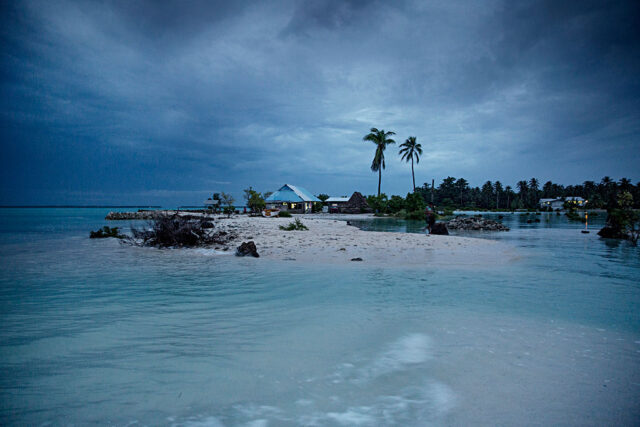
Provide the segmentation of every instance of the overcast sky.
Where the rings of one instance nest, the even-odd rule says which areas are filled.
[[[397,143],[415,135],[425,151],[416,170],[416,183],[452,176],[466,178],[473,185],[498,179],[508,186],[525,177],[570,184],[604,177],[640,179],[640,14],[638,1],[380,1],[99,1],[54,1],[2,2],[0,29],[1,76],[0,127],[2,148],[0,204],[159,204],[164,206],[198,204],[214,191],[232,192],[239,200],[243,187],[272,192],[284,183],[298,184],[316,194],[347,195],[357,190],[369,195],[377,190],[377,175],[369,170],[375,146],[361,139],[372,126],[396,132]],[[381,189],[388,194],[406,194],[411,188],[410,166],[400,161],[397,144],[387,149]]]

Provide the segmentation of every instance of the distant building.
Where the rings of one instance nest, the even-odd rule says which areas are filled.
[[[214,193],[212,198],[208,198],[208,199],[204,201],[204,205],[205,209],[211,209],[217,212],[220,207],[220,200],[219,193]]]
[[[294,213],[312,213],[313,202],[320,202],[320,200],[304,188],[288,184],[285,184],[278,190],[272,194],[265,200],[267,209],[276,209],[285,210]]]
[[[539,200],[539,205],[541,209],[549,208],[553,210],[560,210],[564,209],[565,202],[568,202],[578,208],[586,206],[588,201],[581,197],[569,196],[570,197],[558,198],[544,198]]]
[[[335,197],[330,197],[326,200],[325,201],[329,213],[336,213],[340,212],[340,208],[344,206],[348,202],[350,198],[345,196],[343,197],[337,197],[333,196]]]

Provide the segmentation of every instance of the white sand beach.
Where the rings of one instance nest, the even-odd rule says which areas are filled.
[[[385,232],[363,231],[341,219],[333,219],[304,216],[298,217],[309,230],[301,231],[286,231],[279,228],[292,222],[296,218],[270,218],[239,216],[228,218],[217,218],[216,229],[232,231],[240,237],[234,242],[237,247],[241,242],[254,241],[261,258],[327,264],[360,263],[384,266],[422,266],[430,264],[464,266],[488,266],[510,262],[517,256],[509,245],[500,242],[484,239],[450,236]],[[351,261],[360,257],[362,261]]]

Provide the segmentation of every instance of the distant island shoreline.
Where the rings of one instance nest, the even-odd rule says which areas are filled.
[[[21,209],[50,208],[89,208],[93,209],[98,208],[147,208],[160,209],[162,206],[148,205],[7,205],[3,206],[0,206],[1,209],[16,209],[23,208]]]

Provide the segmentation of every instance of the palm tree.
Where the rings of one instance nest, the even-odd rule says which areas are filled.
[[[500,181],[496,181],[494,184],[494,188],[496,193],[496,209],[499,209],[499,194],[504,190]]]
[[[455,182],[455,186],[460,190],[460,207],[464,207],[463,198],[463,192],[468,190],[468,183],[464,178],[460,178]]]
[[[371,128],[369,133],[362,139],[365,141],[372,141],[376,146],[375,155],[371,165],[371,170],[379,173],[378,192],[378,197],[380,196],[381,184],[381,170],[385,168],[384,151],[388,144],[395,144],[394,140],[388,137],[396,134],[390,131],[386,132],[383,130],[379,130],[376,128]]]
[[[415,193],[415,183],[414,166],[413,162],[415,157],[416,164],[419,163],[419,157],[422,153],[421,143],[416,143],[416,137],[409,137],[404,143],[400,145],[401,149],[398,153],[402,155],[401,159],[407,161],[411,160],[412,173],[413,185],[413,190]]]
[[[507,195],[507,209],[510,209],[510,197],[512,190],[511,186],[507,185],[505,188],[505,191]]]

